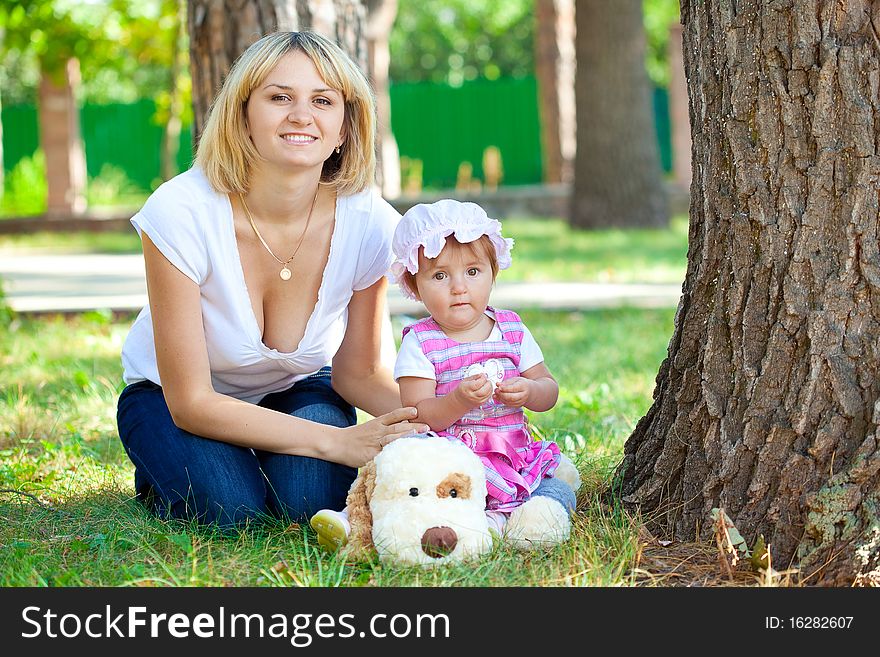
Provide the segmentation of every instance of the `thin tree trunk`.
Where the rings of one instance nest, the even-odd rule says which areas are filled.
[[[660,227],[668,225],[668,208],[654,124],[651,89],[644,62],[646,45],[640,0],[576,0],[576,41],[577,63],[575,89],[577,109],[577,147],[571,219],[572,225],[583,228],[653,226]]]
[[[795,563],[807,584],[880,584],[880,273],[878,184],[880,180],[877,128],[880,123],[880,52],[878,3],[807,0],[682,1],[685,64],[689,87],[694,161],[687,274],[668,355],[658,374],[653,405],[627,442],[616,482],[624,501],[638,505],[655,530],[686,541],[711,535],[710,509],[722,506],[750,544],[764,534],[777,570]]]
[[[45,156],[47,183],[47,216],[63,218],[82,213],[86,208],[85,188],[86,184],[86,168],[84,148],[80,134],[79,112],[75,92],[80,80],[79,61],[71,58],[57,71],[41,71],[39,90],[39,117],[40,143]]]
[[[543,180],[547,183],[570,182],[573,176],[573,163],[575,151],[575,106],[574,89],[575,59],[574,46],[575,32],[574,0],[535,0],[535,61],[539,98],[543,170]]]
[[[390,199],[399,197],[401,189],[399,152],[396,140],[391,129],[391,113],[389,71],[390,61],[389,38],[397,13],[397,0],[365,0],[367,15],[367,26],[366,31],[368,54],[368,73],[376,95],[377,111],[377,140],[379,146],[377,156],[377,178],[384,197]]]
[[[5,171],[3,155],[3,143],[2,136],[3,138],[2,121],[0,121],[0,201],[1,203],[5,192]],[[5,30],[4,26],[0,25],[0,50],[2,50],[5,36]],[[2,113],[2,93],[0,93],[0,113]]]
[[[674,23],[669,27],[668,54],[668,61],[670,72],[669,92],[668,94],[672,136],[673,180],[682,192],[688,192],[690,188],[692,167],[691,158],[691,142],[687,85],[683,64],[682,39],[682,27],[680,23]]]
[[[185,0],[177,0],[177,7],[175,31],[172,48],[172,63],[169,78],[169,89],[170,95],[169,116],[163,132],[160,167],[162,180],[168,180],[178,172],[177,161],[182,123],[183,101],[183,95],[180,86],[180,77],[184,64],[185,53],[183,47],[185,32],[186,9]]]
[[[562,181],[562,158],[559,137],[559,112],[557,92],[558,82],[556,66],[559,56],[556,27],[557,18],[555,0],[535,0],[535,69],[538,86],[538,95],[541,126],[541,139],[544,182],[557,183]]]
[[[5,171],[3,155],[3,143],[2,139],[3,135],[2,125],[2,121],[0,121],[0,201],[1,203],[5,192]],[[0,112],[2,112],[2,96],[0,96]]]
[[[197,145],[210,105],[235,59],[250,45],[267,33],[278,30],[290,31],[312,29],[333,39],[357,62],[366,70],[367,58],[364,31],[364,8],[358,0],[188,0],[188,28],[190,39],[190,55],[193,90],[193,145]]]

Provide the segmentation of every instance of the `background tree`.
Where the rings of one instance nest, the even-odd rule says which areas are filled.
[[[668,224],[668,205],[663,181],[653,117],[651,89],[645,67],[645,35],[642,18],[641,0],[623,0],[613,3],[602,0],[578,0],[576,4],[576,57],[575,93],[577,112],[577,144],[571,218],[572,225],[582,228],[652,226],[661,227]]]
[[[2,122],[0,122],[0,200],[1,202],[4,193],[5,181],[5,170],[3,164],[3,144],[2,137],[3,135]],[[5,8],[0,11],[0,52],[3,52],[4,48],[3,48],[5,33],[5,27],[7,19],[7,11]],[[0,112],[2,112],[2,92],[0,92]]]
[[[147,2],[136,0],[110,0],[118,26],[114,29],[121,35],[119,63],[103,71],[113,80],[125,75],[137,85],[136,98],[150,97],[156,104],[155,122],[163,127],[160,151],[160,178],[165,181],[178,173],[177,162],[182,126],[192,121],[186,14],[186,0],[154,0]]]
[[[534,0],[507,0],[500,2],[493,0],[400,0],[390,43],[391,58],[390,77],[395,82],[435,81],[459,86],[464,81],[478,78],[521,77],[534,74]]]
[[[188,0],[188,30],[190,41],[190,63],[193,91],[193,144],[197,144],[211,103],[233,62],[246,48],[265,34],[277,30],[289,30],[312,29],[333,39],[357,62],[367,71],[367,56],[365,33],[365,9],[359,0],[224,0]]]
[[[153,97],[159,108],[155,121],[165,126],[168,146],[164,151],[163,171],[168,175],[177,160],[172,145],[179,142],[179,133],[171,134],[187,118],[184,110],[187,87],[185,69],[169,84],[178,0],[100,0],[86,4],[75,0],[28,0],[0,9],[0,20],[8,35],[0,47],[4,65],[0,70],[0,79],[7,102],[38,105],[41,147],[45,157],[49,214],[65,217],[85,209],[86,170],[83,144],[79,135],[79,107],[81,103],[133,102],[144,97]],[[175,92],[183,98],[174,104]]]
[[[646,42],[646,54],[645,65],[650,79],[656,86],[667,87],[670,83],[669,53],[668,44],[670,37],[670,25],[679,23],[680,19],[679,8],[679,0],[642,0],[643,20]]]
[[[863,0],[837,2],[748,0],[736,3],[684,0],[681,8],[694,154],[688,267],[669,352],[658,374],[653,405],[627,441],[617,480],[624,502],[637,504],[655,531],[684,540],[711,535],[710,509],[722,506],[750,544],[763,534],[777,569],[796,563],[805,583],[835,585],[880,583],[880,345],[880,231],[878,195],[880,160],[877,149],[880,6]]]
[[[106,56],[108,45],[93,20],[88,20],[85,11],[71,3],[62,1],[52,3],[39,0],[26,0],[4,11],[5,37],[2,51],[29,52],[35,59],[39,70],[38,95],[40,142],[45,157],[48,193],[47,214],[51,216],[65,216],[85,210],[85,194],[86,174],[84,148],[80,136],[77,91],[80,78],[80,60],[99,60]],[[102,12],[98,9],[89,18],[94,19]]]
[[[184,102],[184,91],[181,84],[181,79],[188,64],[186,30],[186,0],[165,0],[172,10],[173,20],[171,62],[169,73],[168,100],[168,109],[161,149],[161,176],[166,181],[177,173],[177,156],[179,151]]]
[[[575,39],[574,0],[535,0],[535,72],[538,84],[539,106],[544,183],[570,182],[573,176],[573,162],[576,149],[575,136],[576,111],[574,92],[575,60],[574,43]]]
[[[366,16],[366,33],[368,60],[368,71],[376,96],[378,126],[377,131],[378,144],[377,179],[385,198],[397,198],[401,192],[399,150],[391,128],[391,111],[389,71],[390,67],[390,36],[397,12],[397,0],[365,0]]]

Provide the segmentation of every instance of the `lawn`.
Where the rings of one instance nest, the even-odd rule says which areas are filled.
[[[558,441],[579,465],[585,481],[572,540],[546,555],[523,556],[507,549],[498,549],[477,566],[448,566],[426,572],[413,568],[387,568],[375,563],[349,563],[315,549],[312,530],[276,521],[228,537],[181,522],[157,521],[132,499],[133,473],[117,437],[114,420],[116,396],[121,389],[119,351],[131,318],[92,313],[71,318],[18,319],[0,336],[0,455],[0,546],[0,586],[189,585],[308,585],[333,586],[440,585],[473,586],[518,585],[615,585],[631,583],[639,546],[632,520],[619,510],[600,503],[597,495],[621,453],[624,439],[650,403],[653,379],[665,352],[674,310],[619,309],[585,313],[523,312],[524,318],[544,348],[546,360],[560,381],[561,399],[552,411],[530,417],[541,433]]]
[[[504,234],[515,239],[512,267],[501,274],[504,281],[572,281],[626,283],[680,283],[684,278],[687,253],[687,217],[676,216],[668,229],[573,231],[564,220],[553,218],[512,218],[504,222]],[[140,240],[133,229],[126,232],[113,232],[56,234],[47,232],[23,235],[0,235],[0,254],[49,253],[106,253],[111,254],[140,253]]]
[[[556,440],[579,467],[584,482],[571,540],[547,553],[521,554],[501,545],[477,565],[447,566],[426,571],[416,568],[390,568],[374,562],[351,563],[316,549],[311,529],[273,519],[243,532],[224,535],[180,521],[161,521],[151,516],[133,498],[133,469],[118,440],[115,424],[115,401],[121,389],[120,348],[133,317],[94,312],[71,317],[17,318],[0,328],[0,516],[0,586],[289,586],[610,586],[655,583],[640,566],[645,551],[636,520],[601,496],[631,430],[650,405],[654,380],[671,335],[674,309],[652,310],[622,308],[585,312],[522,311],[522,316],[542,346],[547,364],[560,382],[560,400],[552,411],[529,416],[539,435]],[[505,223],[506,231],[517,240],[514,267],[502,274],[506,280],[564,280],[678,282],[683,277],[686,255],[686,225],[679,217],[667,231],[573,231],[559,220],[513,219]],[[0,237],[0,253],[25,250],[137,252],[140,244],[133,233],[92,235]]]

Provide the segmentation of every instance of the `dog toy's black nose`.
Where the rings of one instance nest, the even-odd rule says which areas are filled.
[[[433,558],[441,558],[447,555],[453,551],[457,543],[457,535],[453,529],[445,526],[428,528],[424,533],[421,540],[421,545],[424,553]]]

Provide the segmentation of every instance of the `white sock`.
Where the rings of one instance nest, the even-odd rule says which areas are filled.
[[[346,536],[350,535],[351,530],[348,518],[348,512],[347,507],[341,511],[337,511],[330,509],[322,509],[312,517],[323,515],[329,515],[337,518],[344,529]]]
[[[485,512],[490,530],[496,531],[499,535],[503,534],[504,529],[506,525],[509,516],[506,513],[498,511],[487,511]]]

